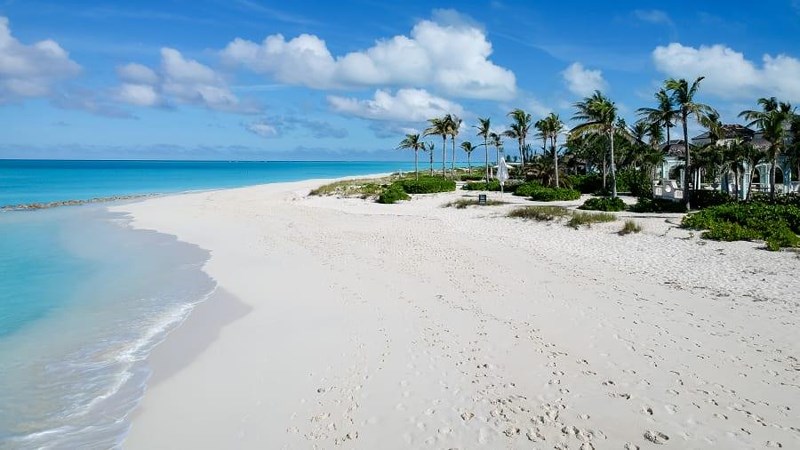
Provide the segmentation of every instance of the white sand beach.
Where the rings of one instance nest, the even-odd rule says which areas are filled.
[[[622,221],[574,230],[561,224],[524,221],[504,217],[514,205],[442,209],[443,203],[472,193],[434,194],[388,206],[362,200],[306,196],[319,180],[170,196],[114,207],[131,214],[133,226],[175,235],[212,252],[205,269],[219,284],[218,293],[202,305],[152,354],[153,377],[124,444],[129,449],[316,448],[402,449],[409,448],[643,449],[648,448],[800,448],[800,351],[798,254],[790,252],[767,252],[758,243],[705,241],[677,226],[679,214],[635,219],[645,228],[641,234],[618,236]],[[506,195],[505,200],[528,205],[526,200]]]

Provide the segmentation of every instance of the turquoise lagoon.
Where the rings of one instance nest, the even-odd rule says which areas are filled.
[[[149,375],[146,359],[151,349],[188,315],[193,306],[207,298],[215,290],[215,283],[200,270],[208,255],[204,250],[159,233],[129,229],[126,216],[108,212],[102,203],[42,210],[0,212],[0,448],[112,448],[120,445],[129,426],[128,417],[144,393]],[[79,161],[36,161],[0,160],[0,206],[229,187],[276,182],[409,170],[410,164],[393,162],[263,162]]]

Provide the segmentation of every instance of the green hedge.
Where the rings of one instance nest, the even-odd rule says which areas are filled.
[[[409,194],[423,194],[455,191],[456,187],[455,181],[439,177],[420,177],[419,180],[411,179],[401,180],[400,185],[405,192]]]
[[[516,186],[513,192],[514,196],[519,196],[528,197],[534,194],[535,191],[544,188],[541,184],[537,182],[527,182]]]
[[[595,197],[588,200],[578,208],[584,210],[609,211],[621,211],[625,210],[626,206],[622,199],[618,197],[614,198],[608,197]]]
[[[566,181],[568,185],[582,193],[587,194],[594,193],[602,189],[602,175],[598,174],[587,174],[585,175],[572,175],[567,177]]]
[[[472,174],[461,174],[459,177],[461,181],[480,181],[484,180],[486,174],[482,173],[474,173]]]
[[[577,190],[565,188],[552,188],[543,187],[533,190],[530,198],[535,201],[543,201],[547,202],[552,201],[568,201],[580,199],[581,193]]]
[[[711,190],[693,190],[691,193],[691,204],[694,209],[704,209],[709,207],[721,205],[735,202],[736,200],[728,194],[719,191]]]
[[[463,187],[464,190],[473,191],[495,191],[499,192],[501,190],[501,186],[497,180],[492,180],[489,182],[468,182]],[[514,193],[519,187],[525,185],[519,180],[515,179],[506,181],[504,188],[503,187],[504,192]]]
[[[384,204],[392,204],[402,200],[407,200],[411,198],[404,190],[402,186],[398,183],[393,183],[387,187],[382,191],[378,197],[377,202]]]
[[[701,236],[705,238],[724,241],[747,240],[766,240],[768,250],[777,250],[783,247],[800,247],[800,207],[792,205],[779,205],[756,202],[747,203],[733,203],[712,207],[687,215],[682,222],[684,228],[700,230],[707,230]]]
[[[640,197],[636,204],[630,206],[628,209],[633,212],[644,213],[686,213],[686,208],[682,202],[677,202],[665,199],[656,199],[648,197]]]

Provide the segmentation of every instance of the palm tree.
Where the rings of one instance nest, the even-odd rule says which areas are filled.
[[[655,95],[658,105],[656,108],[638,108],[637,113],[649,122],[659,126],[663,125],[666,130],[666,138],[668,145],[670,141],[670,129],[673,125],[676,112],[673,105],[672,99],[665,88],[661,88]]]
[[[554,169],[555,187],[559,187],[559,177],[558,154],[558,137],[562,132],[564,128],[564,124],[556,113],[551,112],[545,120],[547,124],[545,128],[548,134],[550,140],[553,157]]]
[[[512,138],[517,139],[521,158],[521,166],[524,170],[525,160],[525,156],[524,151],[526,143],[526,139],[531,126],[532,116],[523,110],[518,108],[508,113],[508,116],[512,118],[512,123],[504,134],[505,135]]]
[[[760,98],[757,103],[762,106],[762,111],[750,110],[742,111],[739,116],[751,121],[747,126],[757,125],[762,132],[763,137],[769,144],[767,152],[770,163],[770,171],[769,175],[770,189],[770,195],[773,200],[775,196],[775,175],[778,155],[783,152],[786,142],[788,130],[791,126],[794,114],[791,104],[784,102],[780,102],[774,97],[768,98]]]
[[[468,166],[468,173],[472,174],[471,173],[471,154],[477,147],[474,146],[471,142],[467,141],[461,143],[460,148],[467,154]]]
[[[477,136],[483,137],[484,141],[485,155],[485,169],[486,181],[488,181],[490,177],[489,164],[488,158],[489,158],[488,146],[489,147],[488,141],[491,133],[491,127],[490,118],[486,118],[478,118],[479,125],[475,126],[478,131]]]
[[[433,176],[433,170],[434,156],[435,144],[431,142],[426,145],[423,142],[423,145],[422,150],[428,153],[429,155],[429,170],[430,176]]]
[[[578,112],[573,116],[573,120],[577,120],[582,122],[572,129],[570,133],[575,136],[596,135],[605,135],[609,137],[610,145],[611,170],[612,180],[612,197],[617,198],[616,167],[614,153],[614,136],[617,132],[617,109],[614,103],[599,91],[595,91],[593,95],[584,99],[574,105]]]
[[[418,150],[425,148],[425,143],[420,140],[420,134],[406,134],[406,136],[400,143],[397,149],[410,149],[414,151],[415,165],[415,177],[418,181],[419,178],[418,165]]]
[[[442,155],[442,177],[446,176],[446,141],[448,133],[448,125],[447,116],[440,118],[433,118],[428,120],[430,126],[422,132],[424,136],[437,135],[441,136],[443,140]]]
[[[489,144],[495,148],[496,152],[496,159],[495,164],[499,164],[500,157],[500,153],[501,153],[503,149],[503,145],[502,134],[497,133],[493,132],[489,136]]]
[[[689,208],[691,205],[691,188],[690,184],[691,176],[691,163],[690,146],[688,138],[688,119],[690,115],[698,119],[715,111],[710,106],[696,102],[694,98],[698,90],[700,82],[706,77],[698,77],[691,85],[684,79],[677,79],[671,78],[665,81],[665,88],[670,94],[673,104],[678,108],[677,112],[683,128],[683,132],[685,152],[685,165],[683,186],[684,194],[684,202]]]
[[[452,148],[451,171],[451,175],[454,176],[455,174],[455,161],[456,157],[455,144],[455,139],[459,132],[463,120],[456,116],[448,113],[445,117],[447,121],[448,125],[447,129],[448,133],[451,137]]]

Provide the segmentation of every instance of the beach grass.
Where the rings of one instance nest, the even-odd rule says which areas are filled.
[[[617,219],[614,214],[606,213],[573,212],[572,216],[566,225],[573,228],[577,229],[581,226],[591,227],[592,224],[599,223],[613,222]]]
[[[356,197],[364,199],[378,196],[383,190],[386,185],[395,180],[391,177],[384,177],[382,178],[345,180],[338,181],[323,185],[310,191],[309,195],[316,196],[325,196]]]
[[[458,209],[464,209],[470,206],[475,206],[480,205],[477,199],[471,198],[467,199],[460,199],[446,203],[442,207],[446,208],[451,207]],[[501,205],[508,204],[508,202],[497,200],[487,200],[485,204],[487,206],[497,206]]]
[[[640,233],[642,230],[642,226],[636,222],[632,220],[626,220],[622,228],[618,233],[618,234],[622,236],[627,235],[633,233]]]
[[[552,206],[525,206],[527,207],[517,208],[508,213],[508,217],[539,221],[551,221],[563,218],[570,215],[569,211],[564,207]]]

